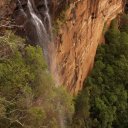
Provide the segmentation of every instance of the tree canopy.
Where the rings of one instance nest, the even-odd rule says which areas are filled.
[[[0,36],[0,57],[1,55],[0,62],[0,128],[37,128],[41,127],[56,128],[60,128],[60,122],[59,113],[62,116],[67,124],[73,111],[72,98],[67,92],[64,88],[60,87],[56,88],[53,80],[52,79],[43,56],[42,49],[38,46],[34,47],[26,44],[24,40],[17,36],[11,31],[7,31],[4,35]],[[61,114],[60,112],[61,109]]]
[[[128,126],[128,102],[127,104],[128,98],[128,33],[127,28],[128,16],[127,15],[123,16],[123,23],[121,22],[119,27],[117,20],[113,20],[109,30],[106,32],[105,37],[106,43],[99,46],[96,55],[94,67],[92,71],[84,83],[84,89],[80,92],[75,101],[75,113],[73,119],[73,128],[127,128]]]

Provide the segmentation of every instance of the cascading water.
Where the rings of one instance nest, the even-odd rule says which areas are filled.
[[[52,30],[51,19],[49,14],[49,10],[47,0],[44,0],[45,8],[46,8],[45,13],[44,21],[47,26],[47,31],[49,34],[51,40],[52,42]],[[52,55],[51,59],[52,63],[50,66],[54,66],[50,68],[52,69],[50,70],[55,70],[53,72],[55,73],[52,73],[56,76],[54,77],[56,82],[56,86],[60,85],[59,84],[58,73],[56,71],[56,59],[55,59],[54,55],[55,57],[53,49],[54,51],[55,48],[54,43],[53,43],[50,50],[51,51],[53,55]],[[64,117],[63,112],[61,108],[60,101],[58,101],[58,106],[59,108],[58,115],[60,123],[60,127],[63,128],[65,128]],[[54,60],[52,60],[53,59],[54,57]]]
[[[38,19],[38,17],[34,11],[33,6],[32,8],[32,4],[30,0],[28,0],[28,6],[30,13],[32,17],[32,21],[33,21],[35,26],[36,26],[37,31],[39,35],[38,34],[39,38],[39,41],[41,36],[42,36],[42,32],[45,34],[46,34],[46,30],[44,26],[44,25],[40,19],[39,17]],[[42,31],[42,30],[43,30],[44,31]],[[41,41],[42,41],[42,40],[41,39]]]
[[[27,4],[29,12],[30,19],[35,28],[37,36],[37,41],[36,43],[40,46],[42,47],[44,53],[45,59],[46,59],[48,64],[49,64],[51,72],[55,75],[56,86],[57,88],[59,84],[58,79],[58,75],[56,71],[56,59],[53,57],[55,57],[54,52],[54,43],[49,43],[52,42],[52,31],[51,18],[49,14],[49,11],[48,4],[47,0],[43,0],[45,10],[41,13],[43,13],[43,20],[38,16],[34,10],[32,1],[30,0],[28,0]],[[60,101],[58,101],[58,116],[60,124],[60,126],[61,128],[65,128],[64,118],[63,111],[61,108]],[[24,14],[25,16],[26,14],[23,9],[21,4],[20,0],[18,0],[18,2],[20,5],[21,10]],[[53,54],[49,56],[48,52],[52,53]],[[49,46],[50,44],[50,48],[49,50]]]
[[[39,17],[38,17],[34,11],[32,4],[30,0],[28,0],[28,6],[31,17],[31,19],[36,29],[37,34],[38,38],[38,42],[37,40],[38,45],[42,47],[43,49],[44,55],[47,61],[48,61],[48,53],[47,48],[48,44],[46,43],[49,43],[49,40],[47,32],[45,27],[43,23]]]
[[[45,13],[44,21],[46,25],[47,24],[48,27],[47,30],[49,34],[51,39],[52,39],[52,31],[51,33],[52,27],[51,22],[51,18],[49,14],[49,11],[48,4],[47,0],[44,0],[45,8],[46,8]]]

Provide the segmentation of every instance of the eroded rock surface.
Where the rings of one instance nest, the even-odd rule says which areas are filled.
[[[80,90],[82,89],[83,82],[84,80],[87,76],[93,65],[95,55],[98,44],[101,43],[102,36],[102,32],[105,24],[108,23],[120,13],[124,10],[123,9],[125,1],[123,0],[77,0],[71,4],[69,9],[66,14],[66,22],[61,29],[60,29],[58,38],[56,40],[56,48],[57,62],[60,79],[60,80],[72,93],[76,93]]]

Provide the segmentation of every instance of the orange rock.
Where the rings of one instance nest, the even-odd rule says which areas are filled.
[[[70,5],[70,9],[68,9],[66,15],[66,19],[70,19],[72,20],[67,20],[66,22],[61,29],[61,43],[58,39],[58,46],[56,50],[57,67],[59,75],[59,79],[60,83],[66,86],[71,93],[75,94],[80,90],[82,89],[83,83],[89,72],[92,69],[97,47],[100,42],[102,38],[102,33],[104,26],[105,23],[110,21],[123,11],[124,0],[78,0],[76,1]],[[74,17],[72,16],[75,15]]]

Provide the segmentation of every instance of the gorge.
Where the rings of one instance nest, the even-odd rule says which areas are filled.
[[[103,42],[103,28],[110,25],[111,20],[115,18],[119,13],[123,12],[124,7],[125,3],[125,0],[94,0],[75,0],[71,2],[67,0],[57,1],[48,1],[44,0],[40,1],[38,0],[32,1],[33,5],[30,5],[30,2],[28,2],[29,8],[27,6],[27,1],[22,0],[21,5],[24,9],[26,14],[29,14],[28,9],[32,15],[25,18],[19,11],[17,6],[13,2],[11,11],[15,20],[17,25],[24,25],[25,32],[28,37],[29,41],[30,42],[36,43],[38,39],[40,43],[41,41],[40,45],[43,45],[44,51],[45,56],[48,56],[47,50],[48,48],[47,42],[50,42],[50,38],[52,37],[51,32],[51,19],[53,20],[53,25],[57,22],[57,27],[59,27],[57,34],[54,38],[53,42],[55,46],[54,51],[55,56],[56,60],[55,68],[53,72],[57,72],[59,77],[59,83],[66,86],[71,93],[76,93],[82,89],[82,85],[84,80],[87,76],[92,67],[97,47],[99,43]],[[28,17],[30,17],[36,21],[33,20],[33,25]],[[66,6],[68,6],[64,13],[63,11]],[[60,15],[64,15],[61,20],[58,19],[62,16]],[[42,39],[43,41],[45,43],[42,43]],[[32,7],[30,7],[33,6],[33,10]],[[34,28],[33,26],[34,23]],[[51,18],[50,17],[51,14]]]
[[[128,124],[127,115],[127,96],[128,98],[127,87],[128,83],[127,81],[128,61],[127,53],[128,31],[127,0],[0,0],[0,81],[0,128],[39,128],[43,127],[50,128],[127,128]]]

